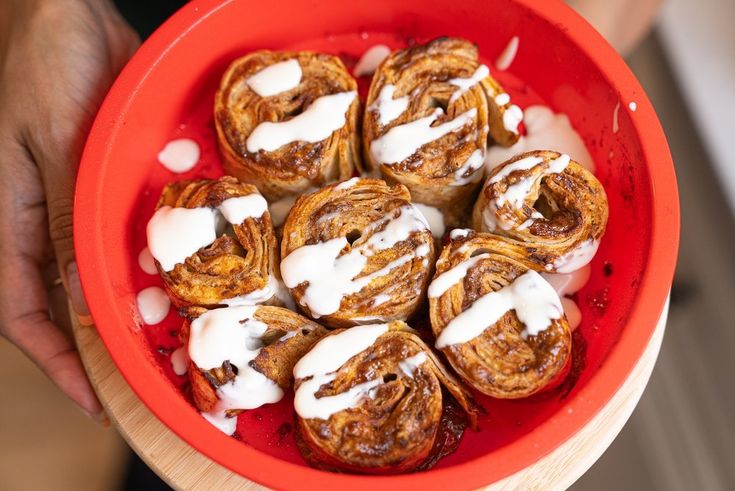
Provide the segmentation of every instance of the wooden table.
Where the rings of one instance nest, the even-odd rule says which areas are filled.
[[[73,329],[79,351],[90,379],[112,423],[145,463],[170,485],[177,489],[213,489],[258,490],[266,488],[230,471],[201,454],[163,425],[137,397],[117,369],[93,326],[84,327],[74,322]],[[565,489],[589,469],[614,440],[632,413],[648,382],[661,346],[668,312],[668,301],[653,335],[642,357],[619,390],[610,401],[581,431],[551,453],[533,465],[487,487],[488,490],[535,489]]]

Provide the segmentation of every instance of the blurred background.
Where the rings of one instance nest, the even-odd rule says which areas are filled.
[[[627,425],[599,461],[572,488],[578,490],[652,489],[657,490],[735,490],[735,393],[732,389],[732,352],[735,346],[735,163],[729,152],[735,136],[735,31],[731,24],[735,16],[735,0],[667,0],[654,15],[658,2],[615,0],[626,8],[612,13],[602,0],[569,1],[623,53],[653,102],[666,133],[675,163],[681,194],[682,233],[678,267],[672,291],[669,320],[659,359],[644,395]],[[168,489],[132,453],[114,429],[98,426],[81,413],[31,362],[5,340],[0,340],[0,386],[3,392],[0,408],[0,440],[5,450],[0,461],[0,490],[71,490]],[[118,2],[122,12],[145,37],[181,3],[159,0],[155,2]],[[655,15],[652,31],[647,20]]]

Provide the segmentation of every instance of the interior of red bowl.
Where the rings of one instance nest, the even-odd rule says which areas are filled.
[[[451,484],[477,488],[530,465],[579,430],[609,399],[629,373],[652,333],[671,281],[677,246],[678,218],[676,187],[670,157],[658,123],[644,93],[623,63],[595,32],[560,3],[501,0],[453,1],[377,1],[354,4],[292,0],[262,4],[242,1],[193,3],[169,20],[140,50],[113,87],[96,120],[83,159],[77,191],[75,225],[78,260],[84,288],[99,331],[118,367],[141,399],[176,433],[214,460],[254,480],[278,488],[313,486],[350,487],[423,485],[435,488]],[[308,468],[293,443],[291,398],[242,414],[238,422],[239,441],[224,435],[202,419],[185,397],[185,378],[173,374],[169,358],[182,320],[172,310],[161,324],[144,327],[135,308],[136,294],[144,287],[161,284],[159,278],[142,273],[136,258],[145,245],[145,227],[164,183],[178,179],[222,175],[212,120],[213,96],[225,67],[233,59],[257,48],[306,49],[338,54],[349,67],[368,47],[381,43],[396,48],[442,35],[463,36],[478,44],[482,59],[490,66],[514,35],[521,39],[517,55],[508,72],[492,71],[519,106],[542,102],[568,115],[596,162],[597,174],[608,194],[610,213],[608,228],[592,267],[590,282],[576,296],[584,318],[574,337],[574,363],[569,377],[556,389],[518,402],[480,398],[488,414],[481,419],[481,432],[467,431],[458,450],[429,471],[405,476],[375,477],[332,474]],[[176,176],[157,163],[156,155],[170,139],[184,136],[197,140],[202,150],[201,162],[189,173]]]

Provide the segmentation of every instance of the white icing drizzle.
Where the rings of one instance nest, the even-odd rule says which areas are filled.
[[[297,59],[290,59],[265,67],[247,79],[246,82],[250,89],[261,97],[269,97],[292,89],[298,86],[302,77],[302,71]]]
[[[619,117],[620,101],[618,101],[615,106],[613,112],[613,117],[612,130],[613,134],[617,134],[619,130]]]
[[[403,373],[407,376],[412,378],[416,369],[421,365],[427,360],[427,356],[425,352],[422,351],[414,355],[399,362],[399,367]]]
[[[631,101],[628,105],[629,109],[633,112],[635,112],[637,109],[637,104],[635,101]]]
[[[373,324],[354,327],[324,338],[317,343],[294,367],[294,377],[298,379],[307,379],[301,381],[295,393],[294,408],[301,418],[313,418],[327,420],[333,414],[356,406],[366,397],[375,398],[375,388],[384,383],[382,378],[373,379],[354,386],[342,393],[317,399],[315,395],[321,386],[335,380],[338,370],[353,357],[372,346],[379,337],[388,331],[388,324]],[[421,352],[399,362],[399,367],[405,375],[412,377],[416,370],[427,358],[425,353]]]
[[[511,99],[509,94],[503,92],[496,95],[494,99],[496,104],[500,106],[503,106],[509,103]]]
[[[392,261],[382,268],[367,275],[358,277],[375,251],[387,249],[402,241],[407,240],[411,233],[429,229],[425,219],[414,205],[408,204],[398,209],[398,216],[390,217],[370,225],[369,230],[374,230],[386,222],[384,229],[371,235],[367,241],[351,249],[348,253],[340,255],[341,251],[348,245],[347,237],[338,237],[325,242],[303,246],[291,252],[281,263],[281,271],[285,285],[289,288],[294,288],[303,282],[308,282],[301,299],[303,305],[308,306],[313,316],[318,317],[331,314],[337,311],[344,296],[357,293],[374,279],[387,274],[392,270],[418,257],[423,257],[429,253],[429,246],[424,244],[413,251]]]
[[[215,212],[210,208],[189,208],[163,206],[156,211],[147,226],[147,232],[148,246],[152,255],[161,265],[164,271],[171,271],[177,263],[182,263],[201,248],[210,245],[216,238]]]
[[[428,228],[431,230],[432,234],[435,238],[441,238],[445,231],[444,217],[441,211],[434,207],[419,203],[413,203],[428,224]]]
[[[170,356],[170,360],[173,370],[176,375],[182,376],[186,374],[188,369],[188,364],[189,360],[188,355],[188,350],[186,346],[181,346],[173,351]]]
[[[473,229],[453,229],[450,233],[450,239],[455,240],[455,239],[467,237],[472,230]]]
[[[227,435],[235,434],[237,422],[237,417],[227,417],[225,411],[214,411],[210,413],[201,412],[201,414],[208,422]]]
[[[223,201],[216,210],[208,207],[188,208],[164,206],[157,210],[148,223],[147,228],[148,247],[153,258],[157,260],[165,271],[170,271],[200,249],[213,243],[217,238],[218,230],[222,228],[221,218],[234,225],[238,225],[248,218],[259,218],[267,209],[267,203],[261,195],[254,193],[246,196],[229,198]]]
[[[335,187],[336,190],[347,190],[354,186],[361,178],[359,177],[354,177],[342,182]]]
[[[220,367],[226,360],[237,368],[237,375],[230,381],[217,388],[218,402],[213,411],[205,415],[208,420],[223,430],[234,432],[234,423],[224,421],[224,412],[228,410],[256,408],[264,404],[276,402],[283,397],[283,390],[273,381],[250,366],[249,362],[257,356],[263,345],[261,337],[267,330],[266,324],[253,318],[258,307],[250,306],[237,306],[210,310],[191,322],[188,349],[189,357],[199,369],[207,370]]]
[[[553,264],[548,264],[545,266],[547,270],[559,273],[570,273],[579,269],[587,265],[593,258],[596,253],[599,246],[599,241],[593,238],[591,238],[586,241],[579,244],[576,248],[564,255],[556,259]]]
[[[281,270],[286,286],[292,289],[304,282],[309,282],[308,286],[304,291],[301,302],[309,307],[315,317],[331,314],[338,310],[342,300],[345,295],[359,291],[352,280],[361,272],[367,262],[367,258],[358,251],[353,250],[339,257],[340,252],[347,246],[348,242],[344,236],[324,242],[300,247],[289,254],[281,263]]]
[[[387,165],[401,162],[418,151],[420,147],[442,137],[451,132],[457,131],[476,117],[477,109],[473,108],[444,123],[435,126],[431,126],[440,115],[444,114],[443,109],[437,108],[431,115],[403,124],[395,126],[382,136],[371,143],[370,150],[373,157],[376,161]]]
[[[571,333],[581,324],[582,316],[581,312],[575,301],[564,296],[564,298],[561,298],[561,304],[563,308]]]
[[[523,119],[523,110],[518,106],[513,104],[507,107],[503,113],[503,124],[505,129],[510,132],[517,134],[520,132],[518,128]]]
[[[278,295],[281,288],[279,281],[271,274],[265,287],[247,293],[242,295],[222,300],[222,303],[229,306],[254,305],[263,303],[271,299],[274,295]]]
[[[459,169],[456,170],[454,174],[454,181],[450,183],[450,186],[461,186],[469,183],[479,181],[482,177],[482,173],[476,172],[484,165],[484,153],[483,149],[476,149]]]
[[[391,300],[391,296],[387,294],[380,294],[378,295],[377,295],[373,298],[371,306],[376,307],[385,303]]]
[[[496,60],[495,65],[497,69],[502,71],[506,70],[510,67],[516,56],[519,44],[519,36],[513,36],[506,47]]]
[[[157,268],[156,268],[153,256],[152,256],[148,247],[144,247],[139,254],[138,258],[138,262],[139,266],[146,274],[153,275],[157,275]]]
[[[509,230],[514,228],[514,223],[497,214],[497,210],[507,203],[516,210],[522,209],[525,201],[530,193],[536,178],[529,176],[507,187],[505,192],[496,197],[495,200],[489,202],[487,206],[483,211],[483,220],[489,230],[494,231],[499,227],[504,230]],[[536,156],[528,156],[505,166],[489,179],[489,183],[496,183],[505,178],[513,172],[521,170],[529,170],[543,162],[543,158]],[[563,172],[569,164],[570,160],[569,155],[563,154],[555,159],[550,161],[540,177]],[[530,218],[514,229],[521,231],[531,225],[534,220],[544,217],[535,210]]]
[[[249,136],[246,143],[248,152],[254,153],[261,150],[272,151],[295,141],[305,141],[311,143],[319,142],[327,138],[335,131],[343,127],[346,121],[345,114],[357,95],[356,91],[350,91],[318,97],[305,111],[289,120],[280,122],[261,122],[252,132]]]
[[[336,373],[324,375],[316,375],[312,378],[301,383],[295,394],[294,401],[295,410],[301,418],[326,420],[334,414],[347,409],[357,406],[366,396],[370,396],[372,389],[383,383],[381,378],[371,380],[354,386],[345,392],[331,396],[325,396],[317,399],[315,395],[321,386],[332,381],[336,378]]]
[[[429,225],[426,219],[418,209],[415,204],[408,204],[398,208],[397,216],[389,217],[385,220],[371,224],[370,230],[373,230],[381,226],[386,220],[388,222],[382,231],[375,233],[366,241],[365,245],[372,249],[381,250],[387,249],[392,247],[399,242],[407,240],[411,233],[429,229]]]
[[[440,334],[436,342],[436,347],[440,349],[449,346],[464,343],[480,335],[485,329],[498,321],[507,311],[514,310],[520,322],[524,324],[523,336],[536,335],[550,326],[553,320],[561,318],[563,311],[559,297],[549,283],[532,269],[515,279],[511,284],[496,291],[488,293],[480,297],[467,309],[451,320]]]
[[[514,209],[521,209],[535,181],[534,177],[527,177],[507,187],[506,191],[498,196],[495,200],[499,208],[509,202]],[[520,170],[528,170],[543,162],[541,157],[533,156],[529,156],[507,165],[490,178],[490,183],[496,183],[504,179],[513,172]],[[542,176],[546,176],[564,171],[570,161],[570,156],[563,154],[557,158],[549,162],[547,168],[542,172]]]
[[[399,117],[408,107],[410,98],[408,95],[394,99],[395,86],[391,84],[387,84],[382,87],[377,99],[366,109],[377,112],[379,121],[382,126],[386,126],[392,121]]]
[[[570,273],[558,273],[554,274],[550,273],[542,273],[543,278],[548,281],[557,292],[560,297],[567,295],[571,295],[579,291],[588,281],[591,274],[591,267],[589,264]]]
[[[452,287],[461,281],[466,275],[469,269],[473,267],[478,262],[490,256],[488,253],[483,253],[476,256],[471,257],[441,274],[434,279],[429,286],[428,291],[428,298],[435,298],[439,297]]]
[[[483,80],[490,75],[489,68],[482,63],[469,78],[454,78],[449,80],[448,83],[459,88],[455,90],[449,100],[450,105],[457,100],[472,87]]]
[[[191,359],[200,369],[208,370],[220,367],[224,361],[229,361],[239,369],[244,366],[257,355],[258,349],[262,346],[261,337],[267,330],[267,325],[253,318],[258,307],[252,306],[238,306],[219,309],[210,310],[191,322],[188,348]]]
[[[198,162],[200,158],[200,148],[196,141],[186,138],[171,140],[158,154],[157,158],[160,164],[172,172],[177,173],[183,173],[192,169]]]
[[[136,299],[137,308],[144,323],[148,325],[154,325],[160,323],[168,314],[170,307],[170,300],[164,290],[157,286],[153,286],[144,289],[139,292]]]
[[[387,45],[377,44],[365,51],[355,66],[353,72],[356,77],[372,75],[385,58],[390,55],[391,50]]]
[[[287,332],[279,338],[278,338],[277,342],[284,342],[298,335],[299,334],[299,330],[292,330],[294,331],[289,331]],[[303,328],[307,328],[305,325]]]
[[[222,215],[230,224],[239,225],[248,218],[256,218],[260,217],[269,209],[266,200],[259,194],[254,193],[249,195],[237,197],[229,198],[223,201],[218,208]]]
[[[326,336],[317,342],[308,353],[303,356],[296,364],[293,371],[294,377],[302,379],[312,376],[328,374],[337,370],[350,359],[373,345],[378,338],[389,330],[388,324],[374,324],[353,327],[333,335]]]
[[[565,153],[573,157],[576,161],[592,172],[594,172],[594,163],[579,134],[575,131],[566,115],[562,113],[555,114],[549,107],[538,105],[534,105],[525,109],[523,119],[526,135],[520,137],[517,143],[509,147],[494,145],[488,149],[485,160],[487,173],[491,172],[497,166],[516,155],[527,151],[543,149]],[[614,118],[613,129],[617,128]]]

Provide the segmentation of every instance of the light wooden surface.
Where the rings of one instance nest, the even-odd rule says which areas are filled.
[[[160,422],[136,396],[117,369],[93,326],[86,327],[74,323],[74,333],[86,370],[112,422],[120,433],[146,464],[171,486],[178,489],[222,489],[251,490],[264,488],[228,470],[196,451]],[[534,465],[489,486],[490,490],[529,489],[565,489],[583,474],[601,455],[617,435],[630,416],[645,388],[659,352],[664,332],[668,308],[668,303],[644,354],[624,384],[609,403],[578,434]]]

